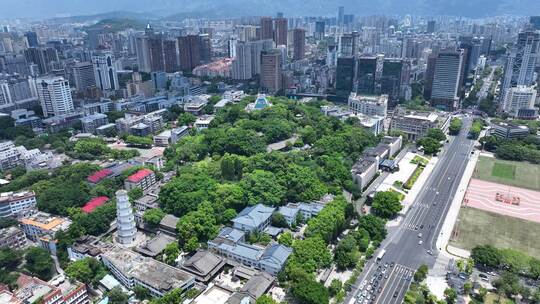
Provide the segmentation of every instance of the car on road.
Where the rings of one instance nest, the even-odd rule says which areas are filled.
[[[418,245],[422,245],[423,243],[423,241],[421,240],[419,240]]]
[[[418,238],[422,238],[422,233],[419,233],[418,236]]]
[[[432,250],[427,250],[427,252],[429,255],[433,255],[433,254]]]
[[[393,297],[396,298],[397,298],[398,294],[397,290],[395,293],[394,291]]]
[[[395,263],[396,262],[391,262],[390,265],[390,267],[394,267]]]

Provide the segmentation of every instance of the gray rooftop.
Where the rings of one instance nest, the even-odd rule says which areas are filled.
[[[257,227],[263,223],[270,218],[275,208],[265,206],[261,204],[256,205],[251,207],[247,207],[239,213],[237,217],[232,220],[232,222],[247,226],[253,227]]]
[[[169,214],[168,214],[164,216],[160,222],[160,226],[163,226],[172,229],[176,229],[176,226],[179,219],[173,215]]]

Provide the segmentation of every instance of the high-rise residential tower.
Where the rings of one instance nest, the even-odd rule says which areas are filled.
[[[261,87],[270,93],[275,93],[281,89],[282,89],[282,69],[280,55],[279,51],[275,50],[270,51],[265,51],[261,53],[261,73],[260,77]]]
[[[260,39],[273,39],[273,21],[271,17],[262,17],[261,20],[261,30]]]
[[[45,117],[68,114],[74,111],[74,107],[72,97],[68,80],[66,80],[62,77],[41,77],[36,79],[36,88],[38,93],[38,97]]]
[[[287,45],[288,25],[288,20],[285,18],[276,18],[274,22],[275,23],[274,42],[278,45]]]
[[[201,44],[199,35],[188,35],[184,36],[178,37],[178,43],[180,58],[180,66],[181,70],[186,71],[190,71],[197,66],[200,65],[201,57],[201,53],[200,48]]]
[[[296,28],[293,32],[293,59],[295,60],[299,60],[304,58],[305,56],[305,30],[300,28]]]
[[[73,79],[75,83],[77,90],[81,92],[91,87],[96,87],[96,80],[94,71],[94,67],[92,62],[76,62],[72,69]]]

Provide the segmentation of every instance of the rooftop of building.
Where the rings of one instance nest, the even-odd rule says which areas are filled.
[[[145,178],[155,173],[151,170],[146,168],[143,168],[128,177],[127,176],[127,181],[134,183],[137,183],[141,181]]]
[[[351,92],[349,96],[349,99],[360,101],[368,102],[372,103],[383,104],[388,102],[388,95],[376,95],[362,94],[358,94],[355,92]]]
[[[8,201],[8,202],[22,200],[32,197],[36,197],[34,191],[29,190],[31,191],[22,190],[24,191],[14,192],[5,192],[0,194],[0,203]]]
[[[195,274],[199,276],[205,276],[212,272],[217,268],[223,267],[225,263],[223,258],[209,251],[205,250],[199,250],[192,256],[185,261],[182,266],[182,269]]]
[[[295,217],[299,211],[299,209],[295,206],[290,206],[286,205],[288,206],[283,206],[279,207],[278,212],[282,214],[283,216],[291,218],[291,217]]]
[[[92,212],[98,207],[104,204],[108,201],[109,201],[109,198],[105,196],[101,196],[93,198],[84,205],[81,209],[82,211],[86,213],[90,213]]]
[[[365,171],[374,164],[378,163],[377,162],[377,160],[375,158],[371,157],[362,157],[353,165],[351,171],[354,173],[362,173]]]
[[[419,120],[428,121],[432,123],[436,122],[439,117],[439,115],[435,113],[431,112],[415,112],[417,113],[413,113],[404,115],[404,117],[410,119]]]
[[[86,235],[79,238],[72,244],[71,248],[77,252],[83,254],[89,255],[90,256],[95,257],[106,251],[114,245],[107,243],[101,242],[98,237],[92,236],[90,235]]]
[[[274,281],[274,277],[266,272],[259,272],[259,273],[251,277],[241,288],[240,292],[245,293],[252,297],[254,300],[260,297],[268,291],[272,285]]]
[[[147,256],[154,257],[161,253],[165,249],[167,245],[176,241],[176,239],[172,237],[162,233],[158,233],[156,236],[147,241],[136,249],[136,251],[142,254]]]
[[[240,212],[237,217],[232,220],[232,222],[243,225],[252,227],[256,227],[263,223],[270,218],[275,209],[272,207],[268,207],[261,204],[258,204],[254,206],[247,207]]]
[[[514,129],[526,131],[529,131],[529,127],[525,125],[521,125],[510,122],[496,122],[491,124],[494,126],[499,127],[507,129]]]
[[[89,176],[87,177],[87,181],[91,182],[92,183],[97,183],[104,179],[105,178],[113,174],[113,171],[109,169],[102,169],[100,170],[95,172]]]
[[[171,214],[166,214],[161,220],[160,222],[160,226],[166,227],[170,229],[176,229],[176,226],[179,220],[179,218]]]
[[[46,230],[60,230],[60,229],[64,230],[68,228],[71,223],[71,221],[65,218],[56,217],[44,212],[38,212],[38,213],[31,215],[20,220],[23,224],[35,226],[41,229]]]
[[[192,275],[179,269],[157,261],[151,258],[144,257],[137,253],[127,249],[118,247],[113,247],[103,254],[102,258],[109,260],[114,266],[118,270],[128,277],[133,277],[140,281],[161,291],[168,291],[175,288],[179,288],[183,286],[189,281],[193,279]]]
[[[17,226],[9,226],[11,227],[1,228],[0,231],[0,235],[2,238],[6,237],[10,237],[18,233],[22,233],[22,229]]]

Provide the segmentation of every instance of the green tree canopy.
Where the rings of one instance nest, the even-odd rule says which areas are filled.
[[[403,207],[402,207],[398,193],[391,191],[380,191],[375,194],[372,205],[372,209],[375,214],[383,218],[389,219],[394,218]]]
[[[38,277],[43,280],[47,281],[51,279],[54,273],[53,267],[54,263],[48,251],[40,247],[32,247],[26,252],[25,259],[25,268],[33,275]]]
[[[151,226],[152,227],[157,227],[163,218],[166,214],[159,208],[151,208],[153,209],[148,209],[144,212],[143,217],[144,222]]]

